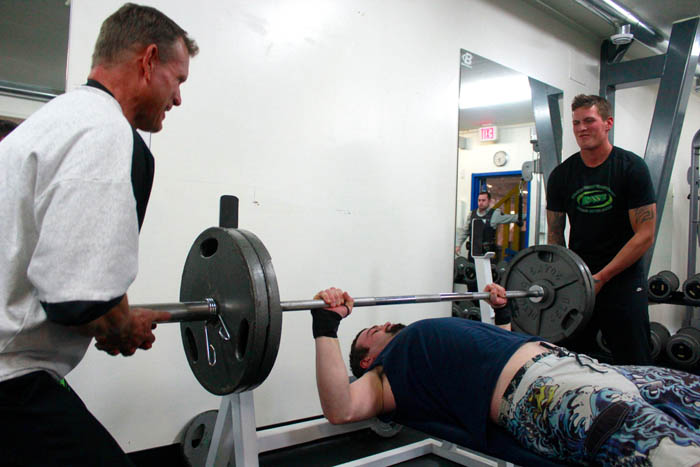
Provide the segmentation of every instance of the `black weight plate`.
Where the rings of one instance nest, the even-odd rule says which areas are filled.
[[[689,301],[694,302],[700,303],[700,274],[697,274],[690,277],[684,282],[683,287],[683,292],[685,296]]]
[[[243,391],[259,383],[256,378],[264,350],[268,323],[267,296],[263,270],[251,245],[233,234],[234,229],[213,227],[204,231],[195,241],[189,253],[183,269],[179,301],[200,301],[208,297],[214,299],[232,338],[226,342],[219,334],[220,326],[217,319],[207,322],[181,322],[181,333],[185,352],[190,367],[200,384],[213,394],[222,395]],[[214,348],[216,363],[211,366],[207,360],[207,349],[205,337],[205,325],[208,331],[210,345]]]
[[[464,277],[465,271],[469,262],[467,258],[461,256],[457,256],[454,261],[454,277],[453,281],[459,283],[464,282]]]
[[[537,303],[528,298],[515,299],[516,305],[513,310],[513,330],[539,336],[551,342],[557,343],[574,336],[583,329],[591,318],[595,301],[595,295],[591,273],[581,258],[570,250],[558,245],[537,245],[520,251],[509,264],[502,282],[506,290],[528,290],[531,285],[540,285],[545,291],[545,296]]]
[[[496,265],[492,263],[491,265],[492,282],[496,283],[500,283],[501,273],[498,269]]]
[[[685,370],[689,370],[700,361],[700,330],[692,327],[686,327],[680,329],[676,334],[668,339],[666,346],[666,351],[667,355],[672,362],[679,367]]]
[[[217,410],[210,410],[201,413],[196,416],[189,422],[185,428],[183,438],[180,444],[181,451],[188,467],[201,467],[205,466],[218,412]]]
[[[508,266],[508,262],[504,260],[503,260],[496,264],[496,273],[494,273],[494,281],[499,283],[499,285],[504,278],[505,274],[505,272]],[[495,277],[498,277],[498,281],[496,281]]]
[[[482,321],[481,316],[481,312],[480,307],[476,306],[470,306],[466,311],[465,318],[471,320],[478,321]]]
[[[465,266],[464,273],[464,277],[466,281],[475,281],[476,279],[476,268],[474,263],[472,262],[468,262]]]
[[[270,254],[264,245],[257,236],[250,232],[239,228],[238,232],[246,237],[255,251],[262,265],[267,289],[269,317],[265,349],[259,372],[259,385],[267,378],[273,366],[277,356],[281,339],[282,321],[282,313],[278,285]]]
[[[677,290],[679,286],[679,279],[673,272],[666,270],[658,273],[648,279],[648,292],[651,297],[656,300],[663,300],[669,297],[673,291]]]
[[[259,299],[256,303],[256,339],[255,344],[252,348],[254,356],[250,363],[250,377],[246,379],[245,385],[242,385],[236,392],[248,391],[256,387],[264,381],[265,377],[261,377],[260,370],[266,349],[267,343],[267,337],[270,315],[266,281],[264,269],[255,249],[244,235],[237,229],[231,229],[229,232],[237,241],[248,262],[255,279],[254,284],[257,296]]]
[[[596,342],[598,346],[599,349],[606,353],[611,353],[606,341],[603,337],[602,332],[603,331],[599,330],[596,336]]]
[[[651,354],[652,360],[656,362],[665,348],[668,340],[670,337],[670,332],[663,324],[656,322],[650,322],[651,346]]]
[[[401,425],[392,421],[384,422],[379,419],[380,418],[375,418],[370,426],[370,429],[381,438],[390,438],[395,436],[403,429],[403,425]]]

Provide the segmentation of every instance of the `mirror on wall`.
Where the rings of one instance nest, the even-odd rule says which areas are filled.
[[[491,261],[495,279],[519,250],[533,244],[546,243],[544,180],[561,159],[561,103],[562,91],[467,50],[461,50],[460,64],[459,124],[455,240],[455,291],[476,290],[476,276],[468,248],[471,244],[469,222],[472,217],[488,221],[480,242],[483,249],[495,252]]]

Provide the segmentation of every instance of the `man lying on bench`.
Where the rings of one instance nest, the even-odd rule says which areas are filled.
[[[425,319],[407,326],[389,323],[364,329],[357,334],[350,351],[350,366],[357,380],[350,384],[337,339],[338,323],[352,312],[353,300],[348,293],[331,287],[315,296],[328,304],[328,309],[312,310],[316,355],[317,386],[324,415],[332,424],[347,423],[378,416],[421,431],[441,439],[513,462],[527,463],[527,451],[518,448],[514,440],[528,450],[553,461],[569,464],[599,464],[700,466],[700,377],[673,370],[653,367],[613,366],[602,364],[591,358],[544,342],[538,337],[511,332],[489,324],[458,318]],[[510,319],[504,288],[490,283],[484,290],[491,294],[489,302],[496,310],[498,323]]]

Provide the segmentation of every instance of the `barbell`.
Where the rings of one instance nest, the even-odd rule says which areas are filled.
[[[180,322],[184,351],[193,374],[204,388],[217,396],[254,389],[264,381],[270,373],[279,349],[283,311],[307,310],[327,307],[323,300],[281,301],[270,255],[258,237],[249,231],[233,228],[211,227],[200,234],[192,245],[184,265],[178,303],[145,304],[133,306],[169,311],[172,317],[166,322]],[[522,250],[511,262],[502,279],[507,298],[514,301],[513,314],[513,328],[557,343],[572,336],[588,322],[592,313],[595,295],[590,271],[579,257],[562,246],[539,245]],[[483,292],[452,293],[355,298],[355,307],[375,306],[483,299],[488,299],[491,294]]]

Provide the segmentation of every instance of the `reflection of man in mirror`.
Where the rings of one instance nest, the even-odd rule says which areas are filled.
[[[13,130],[17,127],[17,124],[13,122],[8,120],[0,119],[0,141],[1,141]]]
[[[642,258],[654,240],[656,211],[655,194],[647,165],[642,158],[633,153],[612,145],[607,136],[613,125],[610,103],[598,96],[578,95],[572,100],[573,130],[580,151],[567,159],[551,173],[547,187],[548,243],[565,245],[564,230],[567,214],[570,224],[569,247],[585,261],[593,274],[596,297],[594,314],[586,329],[576,341],[568,344],[567,348],[586,353],[594,349],[596,335],[599,329],[610,348],[615,364],[651,364],[649,339],[650,333],[645,273]]]
[[[478,195],[477,202],[478,208],[472,211],[467,221],[466,226],[458,231],[458,238],[456,244],[456,254],[459,255],[463,242],[467,241],[465,246],[470,258],[471,256],[471,233],[472,221],[475,219],[481,219],[485,222],[482,239],[482,247],[484,252],[491,251],[496,252],[496,226],[500,224],[513,223],[518,222],[518,214],[503,214],[500,209],[495,209],[490,207],[492,197],[488,191],[481,191]]]

